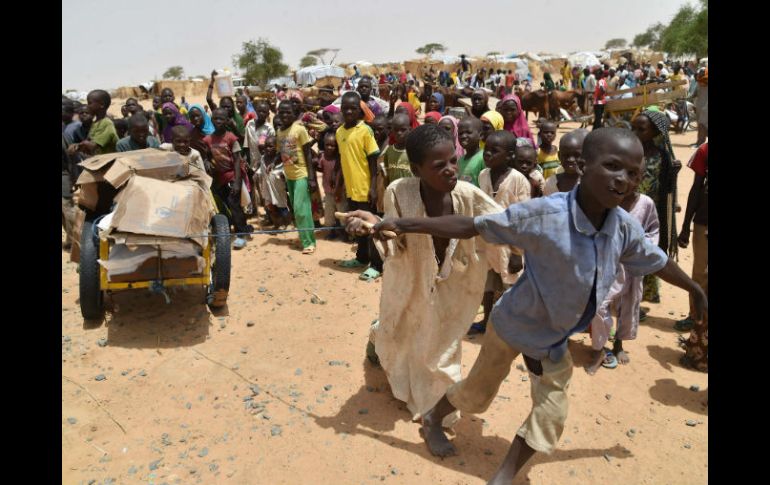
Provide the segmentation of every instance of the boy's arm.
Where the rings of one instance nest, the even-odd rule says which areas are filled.
[[[240,194],[241,188],[241,183],[242,178],[241,169],[242,160],[240,152],[233,152],[234,172],[234,186],[232,192],[237,195]]]
[[[409,218],[386,219],[372,227],[371,233],[378,239],[387,239],[382,233],[385,231],[392,231],[399,235],[406,233],[419,233],[432,235],[437,237],[450,238],[467,239],[479,235],[479,233],[475,226],[473,217],[460,215],[446,215],[448,216]]]
[[[680,267],[669,258],[665,266],[655,274],[668,283],[683,289],[689,292],[693,299],[695,313],[694,317],[696,321],[701,321],[704,315],[708,313],[708,303],[707,298],[702,288],[683,272]]]
[[[314,164],[312,159],[311,147],[313,143],[311,140],[310,142],[306,143],[302,148],[305,159],[308,175],[308,186],[310,190],[314,192],[318,190],[318,186],[316,173]]]
[[[379,152],[375,152],[367,157],[371,180],[370,181],[369,199],[369,203],[372,207],[376,206],[377,196],[376,188],[377,166],[377,161]]]
[[[678,237],[678,246],[685,249],[689,245],[690,231],[690,227],[697,208],[699,204],[704,183],[705,177],[696,174],[691,188],[689,192],[684,218],[682,224],[682,228]]]
[[[212,111],[217,108],[216,104],[213,100],[212,94],[213,94],[214,79],[216,74],[216,70],[213,70],[211,74],[211,79],[208,88],[206,96],[206,100],[208,105]]]

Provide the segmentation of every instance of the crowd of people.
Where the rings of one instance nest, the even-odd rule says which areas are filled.
[[[361,280],[382,279],[380,316],[372,326],[366,355],[385,369],[394,397],[406,402],[433,454],[444,456],[455,452],[441,428],[455,422],[458,410],[480,414],[489,406],[517,354],[522,354],[532,377],[532,409],[493,480],[509,480],[536,451],[551,452],[557,444],[567,416],[567,391],[573,368],[567,338],[577,332],[590,332],[595,356],[585,370],[590,374],[631,361],[622,345],[635,338],[644,315],[641,301],[660,302],[658,277],[690,292],[691,315],[675,324],[680,331],[691,331],[682,364],[701,370],[707,370],[707,241],[708,143],[703,139],[688,166],[696,173],[681,226],[677,225],[677,175],[681,166],[671,147],[668,116],[653,106],[633,119],[632,130],[613,128],[578,129],[565,134],[556,144],[557,123],[544,120],[533,134],[513,86],[518,80],[510,73],[494,72],[494,82],[505,88],[495,109],[489,109],[489,92],[476,88],[464,116],[451,115],[439,91],[425,98],[424,115],[417,81],[409,74],[380,76],[392,92],[386,106],[371,96],[376,81],[364,75],[334,103],[321,104],[320,98],[289,90],[276,92],[275,100],[241,95],[213,100],[213,74],[205,105],[178,102],[170,89],[163,90],[147,111],[132,97],[121,108],[122,118],[107,116],[112,97],[104,90],[90,91],[85,105],[62,99],[62,176],[63,216],[74,207],[72,193],[78,173],[77,162],[95,154],[151,148],[174,150],[208,172],[219,211],[227,215],[236,234],[234,248],[244,248],[254,227],[247,219],[262,217],[261,227],[294,225],[304,255],[312,255],[316,248],[315,229],[326,226],[326,239],[355,238],[356,257],[337,263],[346,268],[361,268]],[[558,84],[586,89],[605,92],[653,77],[651,66],[626,65],[616,69],[576,70],[566,65]],[[460,346],[464,334],[486,334],[480,354],[466,378],[461,377]],[[485,73],[469,76],[471,65],[464,63],[458,73],[441,72],[432,80],[443,86],[466,82],[478,86]],[[690,245],[691,222],[695,262],[691,280],[672,262],[678,248]],[[484,319],[472,323],[481,302]],[[691,67],[674,66],[672,78]],[[334,215],[347,212],[344,228]],[[544,84],[556,90],[550,74]],[[665,66],[655,76],[669,75]]]

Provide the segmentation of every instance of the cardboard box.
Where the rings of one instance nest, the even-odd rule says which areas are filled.
[[[197,182],[193,180],[170,182],[134,175],[129,180],[116,199],[117,202],[110,226],[115,231],[179,238],[190,238],[200,236],[194,240],[202,247],[206,244],[206,238],[201,236],[208,234],[208,228],[214,212],[209,193],[203,190]]]

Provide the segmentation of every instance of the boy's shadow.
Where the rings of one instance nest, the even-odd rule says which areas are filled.
[[[440,459],[431,455],[419,434],[419,423],[411,423],[414,429],[414,441],[408,441],[385,433],[393,431],[397,421],[411,422],[411,416],[404,403],[392,397],[384,372],[365,361],[364,366],[365,382],[356,394],[352,395],[335,416],[318,416],[308,413],[320,427],[334,429],[335,433],[363,435],[417,455],[431,463],[443,466],[454,471],[486,479],[491,478],[510,447],[510,439],[498,436],[484,435],[483,421],[475,415],[464,415],[454,426],[456,437],[453,441],[458,448],[458,456]],[[632,456],[630,451],[619,445],[607,449],[593,449],[557,450],[551,455],[539,454],[532,460],[532,465],[608,455],[620,459]],[[525,483],[529,468],[513,483]]]
[[[664,332],[671,333],[683,333],[677,331],[674,327],[675,322],[677,321],[667,318],[649,316],[649,314],[645,320],[640,322],[640,326],[644,325]]]
[[[670,372],[673,372],[673,365],[681,366],[678,362],[683,354],[682,350],[656,345],[648,345],[647,348],[650,356],[660,364],[665,369]]]
[[[678,385],[674,379],[659,379],[655,381],[655,385],[649,389],[650,397],[667,406],[680,406],[691,412],[704,415],[708,415],[708,408],[704,404],[708,399],[708,389],[695,392],[685,387]]]

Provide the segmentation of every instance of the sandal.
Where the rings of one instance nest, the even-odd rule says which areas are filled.
[[[241,237],[237,237],[234,241],[233,245],[234,249],[240,249],[244,248],[247,244],[247,241]]]
[[[613,369],[617,367],[618,366],[618,362],[617,358],[611,351],[607,351],[605,355],[604,362],[603,360],[602,366],[609,369]]]
[[[682,332],[686,332],[692,330],[696,322],[690,317],[686,318],[678,321],[674,324],[673,328],[678,331]]]
[[[380,272],[373,268],[369,266],[359,277],[359,279],[365,281],[369,282],[373,281],[381,276],[381,272]]]
[[[344,260],[337,262],[337,265],[341,267],[348,268],[355,268],[362,267],[366,266],[366,264],[361,262],[356,259],[353,259],[349,260]]]
[[[479,334],[485,334],[486,330],[486,324],[484,323],[473,323],[467,333],[468,336],[471,336]]]
[[[314,254],[316,247],[314,246],[308,246],[302,250],[302,254],[309,255]]]

